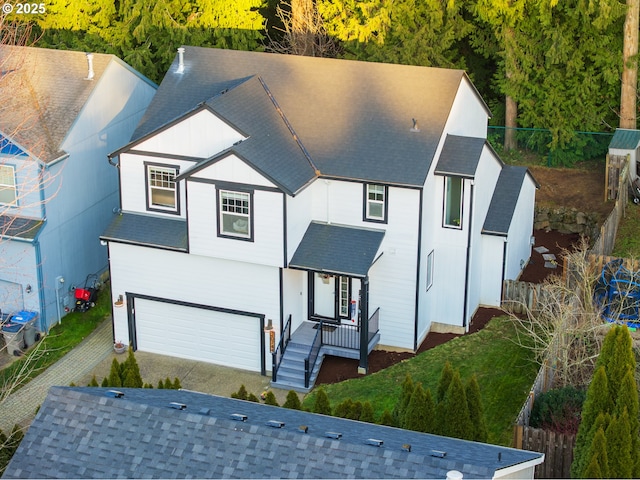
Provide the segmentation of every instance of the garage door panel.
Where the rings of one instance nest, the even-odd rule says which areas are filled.
[[[261,371],[260,327],[258,318],[138,298],[135,301],[135,318],[138,350],[174,356],[255,371]]]

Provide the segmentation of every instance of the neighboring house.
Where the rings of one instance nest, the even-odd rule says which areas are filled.
[[[517,278],[530,256],[536,182],[525,168],[505,166],[486,141],[489,111],[464,71],[262,53],[188,47],[181,49],[129,144],[111,155],[120,175],[121,213],[100,238],[108,243],[113,302],[114,336],[141,350],[199,360],[262,372],[277,369],[291,331],[295,340],[321,331],[324,352],[360,359],[361,372],[367,371],[367,354],[376,344],[415,351],[431,329],[465,332],[478,305],[500,306],[503,280]],[[302,347],[314,357],[320,347],[317,337],[315,347]],[[321,320],[327,328],[313,330]]]
[[[119,205],[117,172],[107,164],[107,154],[127,142],[154,94],[156,86],[122,61],[111,55],[21,47],[1,46],[0,51],[0,291],[0,309],[6,313],[24,309],[39,312],[40,322],[38,328],[45,331],[65,314],[65,309],[74,309],[74,286],[82,287],[88,275],[106,271],[108,264],[105,250],[98,240]]]
[[[608,152],[610,155],[629,156],[629,167],[630,179],[633,181],[640,175],[640,130],[617,128],[609,145]]]
[[[506,478],[533,479],[535,466],[544,462],[544,454],[439,436],[183,390],[123,389],[52,387],[5,472],[2,478],[441,478]]]

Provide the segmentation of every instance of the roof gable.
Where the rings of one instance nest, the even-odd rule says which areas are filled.
[[[423,186],[461,80],[465,77],[464,71],[388,64],[193,47],[185,47],[184,69],[179,73],[177,57],[165,76],[154,99],[137,129],[134,138],[153,131],[183,112],[254,75],[258,75],[266,84],[320,172],[324,176],[416,186]],[[262,112],[256,112],[254,119],[260,121]],[[413,119],[417,120],[419,128],[413,128]]]
[[[526,167],[503,165],[487,213],[483,227],[482,233],[501,236],[507,236],[525,178],[529,173]],[[536,179],[530,178],[537,187]]]

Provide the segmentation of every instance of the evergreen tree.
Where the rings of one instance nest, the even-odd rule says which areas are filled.
[[[473,426],[471,421],[464,387],[461,380],[459,372],[455,370],[444,399],[441,403],[443,406],[442,410],[445,420],[443,427],[443,435],[456,438],[466,439],[470,439],[473,432]]]
[[[614,415],[605,432],[607,456],[608,462],[608,476],[611,478],[632,478],[633,466],[631,453],[632,445],[628,414],[626,408],[621,416]]]
[[[95,375],[93,375],[91,380],[89,384],[87,385],[90,387],[98,387],[99,385],[98,383]]]
[[[140,380],[140,384],[138,384],[138,379],[135,378],[135,374],[133,370],[134,369],[129,368],[125,370],[124,375],[125,375],[122,386],[124,387],[133,388],[140,388],[142,387],[141,378]]]
[[[382,414],[380,419],[378,423],[381,425],[390,426],[397,426],[394,421],[394,419],[392,413],[387,409],[385,409]]]
[[[231,398],[233,398],[243,400],[247,400],[248,398],[248,393],[244,384],[242,384],[237,392],[235,392],[231,394]]]
[[[279,405],[273,391],[269,390],[266,394],[265,396],[264,403],[268,405],[276,406],[280,406]]]
[[[174,377],[173,386],[172,388],[176,390],[178,390],[182,388],[181,383],[178,377]]]
[[[441,373],[438,383],[436,399],[436,403],[439,403],[443,401],[448,390],[449,386],[454,374],[454,371],[449,361],[446,361]]]
[[[102,382],[101,383],[101,387],[106,388],[110,387],[109,386],[109,381],[108,377],[104,377]]]
[[[331,415],[331,409],[330,402],[328,396],[326,392],[323,388],[319,388],[317,392],[315,400],[312,411],[315,413],[327,415]]]
[[[361,415],[362,409],[362,404],[360,401],[356,401],[354,402],[353,402],[350,408],[347,418],[350,419],[355,420],[359,420]]]
[[[127,358],[121,365],[121,375],[123,386],[135,388],[141,388],[143,385],[143,381],[140,373],[139,366],[135,357],[132,347],[129,346]]]
[[[169,377],[166,377],[164,383],[164,388],[167,389],[173,389],[173,383]]]
[[[333,415],[337,417],[344,418],[349,418],[350,413],[353,405],[353,402],[351,398],[347,398],[341,402],[334,408]]]
[[[301,410],[301,403],[297,393],[293,390],[289,390],[284,404],[283,405],[284,408],[294,409],[297,410]]]
[[[406,429],[422,432],[429,432],[429,421],[434,417],[433,408],[433,401],[430,402],[431,407],[431,411],[428,411],[427,396],[421,383],[417,383],[412,394],[405,416],[405,420],[402,427]],[[428,397],[431,398],[430,392]]]
[[[253,393],[249,393],[247,396],[247,401],[249,401],[255,403],[260,403],[260,401],[258,397]]]
[[[407,373],[401,387],[401,393],[394,407],[392,414],[394,425],[403,426],[405,413],[409,404],[414,388],[414,383],[410,374]]]
[[[479,385],[478,384],[476,375],[474,374],[467,382],[465,388],[470,419],[472,426],[472,431],[471,436],[467,439],[480,442],[486,442],[488,437],[486,422],[484,416]]]
[[[373,407],[370,401],[366,400],[362,405],[362,409],[359,420],[363,422],[371,423],[375,423],[375,419]]]
[[[164,388],[164,383],[162,379],[161,378],[158,382],[157,389],[164,389],[165,387]],[[233,393],[232,396],[233,398]]]
[[[593,437],[593,441],[587,453],[588,463],[586,468],[583,472],[583,475],[590,475],[587,477],[582,476],[578,478],[610,478],[609,473],[605,431],[601,427],[596,430]],[[600,475],[599,477],[595,477],[598,473],[599,470]]]
[[[108,386],[116,388],[118,387],[122,387],[121,367],[118,361],[114,358],[112,362],[110,371],[108,379]]]

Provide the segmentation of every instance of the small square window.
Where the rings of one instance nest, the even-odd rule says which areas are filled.
[[[178,173],[176,168],[159,166],[147,165],[148,203],[148,209],[161,211],[174,212],[178,212],[178,191],[175,179]]]
[[[364,221],[386,222],[387,202],[387,186],[376,184],[367,184],[365,187]]]
[[[8,165],[0,165],[0,204],[15,204],[17,198],[15,176],[15,167]]]
[[[221,190],[219,193],[219,210],[220,225],[219,232],[221,235],[245,238],[251,238],[252,234],[251,215],[251,193],[237,192]]]

